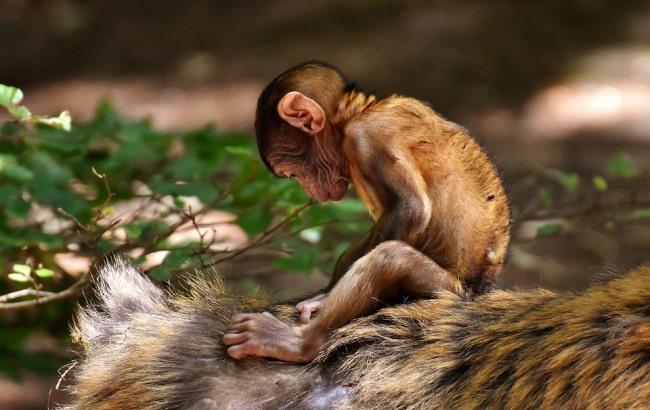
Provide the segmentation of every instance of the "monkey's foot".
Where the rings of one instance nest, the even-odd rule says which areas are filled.
[[[301,302],[296,305],[296,309],[300,312],[300,321],[303,323],[308,323],[310,319],[312,314],[319,311],[327,295],[326,293],[323,293]]]
[[[233,316],[231,325],[224,334],[223,341],[226,346],[230,346],[227,350],[228,355],[237,360],[250,356],[272,358],[284,361],[304,363],[310,362],[315,356],[316,352],[322,343],[322,339],[310,337],[303,335],[305,327],[293,327],[281,321],[269,313],[238,314]]]

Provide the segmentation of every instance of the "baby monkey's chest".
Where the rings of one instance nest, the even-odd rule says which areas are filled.
[[[377,221],[383,212],[383,207],[378,194],[372,187],[357,167],[351,167],[350,172],[351,183],[356,193],[366,207],[371,217],[375,221]]]

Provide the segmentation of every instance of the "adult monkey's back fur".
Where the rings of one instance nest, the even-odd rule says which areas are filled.
[[[650,267],[637,268],[624,276],[590,288],[578,295],[561,295],[549,291],[517,292],[496,291],[471,302],[443,292],[436,298],[382,309],[374,315],[358,319],[333,333],[317,360],[310,367],[255,359],[236,362],[226,356],[220,339],[232,313],[243,309],[260,310],[265,308],[282,317],[295,314],[294,306],[268,307],[264,302],[233,297],[211,280],[196,279],[183,291],[164,293],[128,263],[116,257],[99,269],[98,303],[81,308],[73,334],[85,346],[85,355],[73,370],[74,380],[71,386],[74,400],[68,409],[168,409],[347,408],[463,408],[567,408],[650,409]]]

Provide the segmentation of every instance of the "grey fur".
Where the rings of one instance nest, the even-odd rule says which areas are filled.
[[[650,267],[640,268],[616,280],[596,285],[579,295],[562,295],[547,291],[521,292],[494,292],[470,302],[448,293],[441,293],[438,298],[383,309],[334,332],[315,363],[305,366],[259,360],[236,362],[228,358],[220,341],[231,314],[244,310],[269,310],[287,320],[295,316],[294,307],[285,305],[271,306],[262,301],[238,297],[227,293],[218,280],[196,278],[187,283],[185,291],[163,292],[122,258],[110,259],[100,270],[96,285],[98,301],[80,309],[73,330],[73,337],[85,346],[85,356],[80,360],[69,388],[75,400],[66,409],[277,409],[380,408],[403,409],[454,408],[650,408]]]

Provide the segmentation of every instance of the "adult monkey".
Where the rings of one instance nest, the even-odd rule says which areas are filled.
[[[290,69],[273,80],[263,91],[257,104],[256,131],[261,158],[277,177],[293,177],[311,197],[323,202],[342,199],[350,181],[376,222],[375,226],[341,256],[336,265],[327,293],[298,304],[304,325],[290,325],[267,312],[236,314],[223,338],[230,356],[237,360],[251,355],[295,362],[308,362],[313,359],[328,332],[372,311],[379,302],[390,303],[406,296],[425,297],[443,289],[462,295],[480,294],[487,289],[503,266],[510,235],[510,213],[506,194],[495,168],[478,144],[459,126],[446,120],[418,100],[395,95],[381,100],[355,89],[336,68],[323,63],[307,62]],[[320,315],[309,321],[311,313],[318,310]]]

